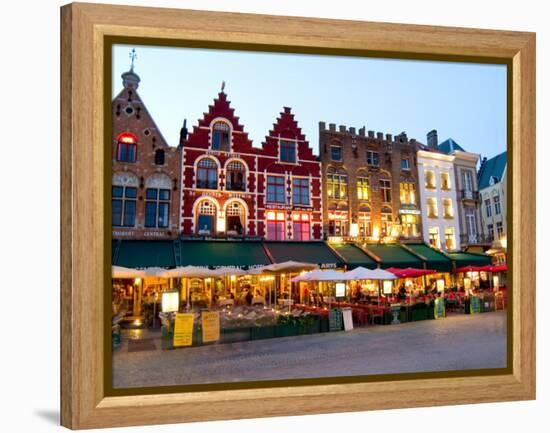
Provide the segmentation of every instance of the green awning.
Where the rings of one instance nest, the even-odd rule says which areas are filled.
[[[360,266],[366,268],[373,269],[377,268],[377,263],[369,256],[357,246],[353,244],[331,244],[332,248],[335,250],[343,257],[347,264],[349,269],[352,269]]]
[[[137,240],[113,240],[112,245],[112,264],[132,268],[137,268],[156,267],[171,268],[176,266],[173,241],[161,241],[149,240],[145,241]]]
[[[381,264],[379,265],[383,268],[395,267],[400,268],[405,268],[409,267],[416,268],[423,268],[423,262],[413,254],[407,251],[407,250],[396,244],[367,244],[365,248],[381,259]]]
[[[413,252],[425,258],[426,268],[436,270],[440,272],[452,272],[452,261],[446,256],[444,254],[425,244],[407,244],[406,247],[410,248]]]
[[[274,259],[275,263],[279,263],[292,260],[302,262],[313,263],[323,267],[343,266],[342,260],[323,242],[314,242],[264,242],[264,245]]]
[[[491,264],[491,260],[490,256],[483,254],[479,254],[460,252],[458,253],[448,253],[448,255],[455,263],[457,268],[465,266],[483,266]]]
[[[197,266],[229,266],[243,268],[247,268],[253,266],[266,265],[271,263],[260,241],[203,241],[183,240],[179,242],[181,254],[180,256],[179,265],[184,266],[190,265]]]

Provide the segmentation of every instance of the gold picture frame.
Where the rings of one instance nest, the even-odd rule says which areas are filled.
[[[61,425],[75,429],[352,411],[535,399],[535,53],[535,37],[533,33],[274,16],[74,3],[61,8],[61,309]],[[339,383],[322,382],[283,386],[260,385],[231,390],[215,387],[169,393],[118,395],[107,393],[105,343],[106,328],[103,320],[106,302],[103,289],[110,279],[110,225],[105,204],[108,193],[105,134],[111,100],[105,98],[106,54],[111,42],[125,39],[180,46],[235,47],[252,50],[373,56],[414,59],[469,61],[506,64],[508,68],[508,150],[510,171],[508,215],[509,280],[513,289],[508,325],[509,368],[504,372],[480,372],[468,375],[410,375],[394,380],[390,377],[380,377],[375,381],[343,380]]]

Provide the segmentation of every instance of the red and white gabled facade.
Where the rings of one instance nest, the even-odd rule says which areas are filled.
[[[222,91],[182,144],[182,194],[181,231],[184,236],[204,235],[217,236],[259,237],[275,240],[322,240],[321,166],[297,124],[290,109],[286,107],[274,124],[261,148],[254,147],[229,102],[226,94]]]

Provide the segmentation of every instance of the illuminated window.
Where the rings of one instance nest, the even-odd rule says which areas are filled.
[[[439,227],[430,227],[428,231],[429,243],[432,247],[440,249],[439,231]]]
[[[118,135],[117,140],[117,161],[124,162],[136,162],[137,156],[137,137],[133,134],[125,132]]]
[[[112,226],[117,227],[134,227],[135,225],[136,208],[137,192],[137,188],[128,186],[112,186]]]
[[[402,236],[409,238],[418,236],[418,216],[411,214],[404,214],[401,218],[401,222]]]
[[[390,236],[391,234],[392,227],[393,223],[393,218],[391,210],[387,208],[383,208],[382,210],[381,217],[381,236],[383,237]]]
[[[213,150],[230,151],[231,134],[231,130],[230,126],[225,122],[219,121],[213,124],[212,138],[212,142],[211,146]]]
[[[328,228],[329,236],[348,236],[348,228],[349,224],[347,212],[330,212],[329,215],[329,226]]]
[[[276,211],[267,211],[267,240],[286,240],[285,227],[285,213]]]
[[[358,199],[361,200],[369,200],[370,191],[369,190],[369,178],[365,177],[358,177],[357,180],[357,189]]]
[[[427,199],[427,214],[429,218],[437,218],[438,216],[438,211],[436,198],[432,197],[431,197]]]
[[[284,140],[280,140],[279,146],[280,148],[280,162],[286,162],[295,163],[297,158],[296,157],[296,142],[292,141]]]
[[[347,181],[348,183],[347,175],[341,174],[341,170],[338,174],[334,172],[327,175],[327,192],[329,198],[343,199],[347,198]]]
[[[304,205],[308,206],[310,204],[309,183],[309,179],[305,178],[293,178],[292,203],[295,205]]]
[[[235,201],[228,204],[226,211],[226,229],[228,234],[243,235],[245,234],[246,214],[244,206],[240,202]]]
[[[442,200],[443,208],[444,218],[450,219],[453,218],[452,200],[447,198],[446,198]]]
[[[455,239],[454,228],[452,227],[449,227],[445,228],[445,249],[451,251],[455,249]]]
[[[307,213],[293,213],[292,217],[293,223],[293,240],[300,241],[310,241],[310,215]]]
[[[442,172],[441,174],[440,172],[441,189],[444,190],[449,190],[451,189],[450,178],[449,173],[446,172]]]
[[[410,204],[412,205],[416,203],[415,198],[415,184],[411,182],[401,182],[400,185],[400,200],[402,204]]]
[[[370,166],[379,166],[379,153],[377,152],[371,151],[367,151],[367,164]]]
[[[389,203],[391,202],[391,181],[387,179],[381,179],[380,182],[380,194],[382,202]]]
[[[435,189],[436,187],[435,173],[431,170],[426,170],[425,173],[425,187],[429,189]]]
[[[166,189],[152,188],[146,188],[145,217],[145,227],[152,228],[167,228],[169,224],[170,190]]]
[[[215,205],[212,201],[208,200],[204,200],[198,205],[197,216],[197,223],[196,230],[198,234],[209,234],[214,233],[217,213],[217,210]]]
[[[218,169],[217,165],[215,161],[209,158],[204,158],[199,161],[198,165],[197,178],[197,188],[213,189],[217,189],[218,185]]]
[[[285,178],[282,176],[267,176],[267,202],[272,203],[279,203],[283,204],[286,203],[285,196]]]
[[[359,212],[358,219],[358,229],[360,237],[372,237],[372,226],[371,215],[369,211]]]
[[[226,189],[233,191],[246,191],[246,185],[245,181],[246,171],[244,164],[239,161],[232,161],[227,165],[226,172]]]

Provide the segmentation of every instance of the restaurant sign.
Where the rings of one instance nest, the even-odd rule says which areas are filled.
[[[220,319],[219,312],[201,312],[202,338],[202,343],[213,342],[220,340]]]
[[[470,301],[470,314],[474,314],[482,312],[481,311],[481,301],[479,297],[477,296],[471,296]]]
[[[173,342],[173,347],[191,346],[192,344],[193,329],[194,315],[185,313],[186,314],[177,313],[175,319],[174,333]]]

